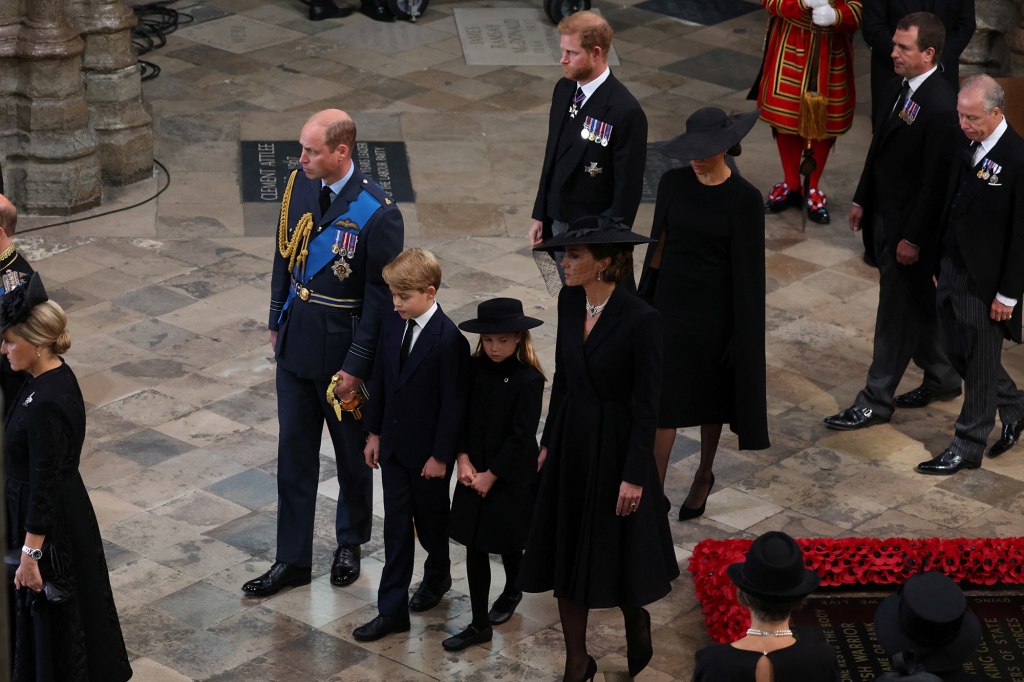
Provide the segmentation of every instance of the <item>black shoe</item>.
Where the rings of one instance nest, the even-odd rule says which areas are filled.
[[[343,544],[336,549],[332,564],[330,581],[332,585],[341,587],[349,585],[357,580],[360,575],[361,546],[352,544]]]
[[[969,461],[947,449],[940,455],[926,462],[919,463],[915,469],[918,473],[934,475],[951,475],[956,473],[961,470],[971,470],[980,468],[981,462]]]
[[[597,665],[595,660],[592,656],[588,656],[588,665],[583,678],[582,677],[581,682],[592,682],[596,676],[597,670]],[[561,682],[569,682],[564,675]]]
[[[634,647],[628,645],[628,631],[627,634],[627,657],[629,676],[634,679],[642,670],[646,668],[653,656],[653,647],[651,633],[651,621],[650,616],[646,609],[640,608],[645,622],[645,638],[636,648],[640,650],[633,652]]]
[[[800,192],[795,190],[790,189],[787,183],[783,182],[775,185],[771,191],[764,205],[764,209],[765,213],[770,214],[780,213],[790,207],[799,207],[802,202],[802,196]]]
[[[806,210],[808,219],[813,222],[819,224],[826,225],[830,223],[830,217],[826,206],[827,202],[827,198],[823,193],[816,189],[811,189],[808,194]]]
[[[335,5],[329,0],[326,2],[318,2],[314,4],[310,4],[308,15],[309,20],[314,21],[319,21],[331,18],[344,18],[353,15],[353,9],[349,7],[339,7]]]
[[[503,624],[511,618],[523,597],[523,593],[519,591],[513,596],[509,596],[503,592],[496,600],[488,614],[488,620],[493,625],[498,625]]]
[[[857,406],[853,406],[835,415],[828,417],[823,420],[826,425],[830,428],[840,430],[855,430],[875,425],[889,422],[890,418],[875,414],[871,408],[862,408]]]
[[[419,586],[410,600],[408,605],[410,610],[416,612],[421,612],[429,610],[437,606],[440,601],[445,594],[452,586],[452,579],[449,574],[440,584],[434,585],[430,585],[425,579]]]
[[[300,586],[310,584],[311,580],[311,567],[298,567],[282,562],[275,562],[269,570],[259,577],[243,584],[242,589],[248,596],[269,596],[275,594],[285,587],[290,586]]]
[[[448,651],[460,651],[471,645],[491,641],[493,635],[493,631],[490,625],[480,628],[472,624],[463,631],[442,641],[442,647]]]
[[[376,21],[387,22],[394,22],[395,18],[381,0],[361,0],[360,12],[366,16]]]
[[[699,508],[691,508],[681,504],[678,514],[678,521],[684,521],[702,516],[705,512],[707,500],[710,495],[715,483],[715,478],[713,472],[712,474],[708,492],[702,504]]]
[[[363,642],[369,642],[378,640],[390,634],[409,631],[410,625],[408,614],[400,616],[391,616],[379,615],[368,623],[355,629],[352,634],[355,640]]]
[[[991,458],[997,457],[1013,447],[1018,441],[1024,429],[1024,420],[1020,421],[1004,424],[1000,440],[996,442],[988,452],[987,455]]]
[[[933,402],[940,401],[948,401],[954,399],[962,394],[962,388],[958,386],[954,389],[949,391],[939,391],[931,389],[927,389],[922,386],[913,390],[895,397],[894,402],[895,406],[899,408],[922,408]]]

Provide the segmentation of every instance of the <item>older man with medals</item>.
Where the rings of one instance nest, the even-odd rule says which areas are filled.
[[[13,240],[16,229],[18,216],[15,206],[4,196],[0,193],[0,297],[25,283],[33,273],[33,269],[26,259],[18,252]],[[13,370],[5,354],[0,359],[0,389],[3,393],[5,414],[20,389],[27,374]]]
[[[370,376],[382,314],[391,309],[390,293],[380,274],[384,266],[403,249],[404,221],[392,198],[357,168],[351,159],[356,137],[356,125],[344,111],[326,110],[313,115],[301,130],[301,167],[292,173],[282,202],[277,251],[274,258],[269,325],[271,345],[276,355],[279,428],[278,465],[278,516],[276,560],[268,572],[244,584],[242,590],[250,596],[268,596],[287,586],[309,584],[312,574],[314,516],[319,478],[319,454],[322,429],[325,420],[334,446],[340,487],[335,526],[338,545],[331,568],[331,585],[350,585],[360,574],[361,545],[370,539],[372,520],[372,478],[361,453],[366,439],[358,415],[358,392]],[[339,400],[350,413],[344,414],[338,406]]]

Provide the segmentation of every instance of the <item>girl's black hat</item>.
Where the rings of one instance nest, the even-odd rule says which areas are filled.
[[[458,325],[461,330],[472,333],[489,334],[511,333],[525,331],[539,326],[543,324],[541,320],[525,316],[521,301],[511,298],[495,298],[481,302],[478,306],[478,314],[477,318],[466,321]]]

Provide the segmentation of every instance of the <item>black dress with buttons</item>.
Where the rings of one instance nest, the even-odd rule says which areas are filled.
[[[522,363],[514,355],[498,364],[485,356],[472,358],[472,379],[468,413],[463,425],[459,452],[466,452],[478,472],[490,471],[498,478],[484,499],[468,486],[458,485],[454,493],[449,528],[449,537],[465,546],[485,552],[498,554],[522,550],[526,544],[533,504],[533,481],[536,475],[539,449],[536,436],[543,400],[544,376],[535,369]]]

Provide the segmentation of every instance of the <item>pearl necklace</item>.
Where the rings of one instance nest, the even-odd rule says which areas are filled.
[[[591,318],[595,317],[603,311],[607,305],[610,299],[610,295],[609,298],[603,303],[599,305],[595,305],[591,304],[588,297],[586,297],[586,310]]]
[[[792,636],[792,629],[782,629],[774,631],[761,630],[753,628],[749,628],[746,632],[747,635],[756,636],[770,636],[777,637]]]

